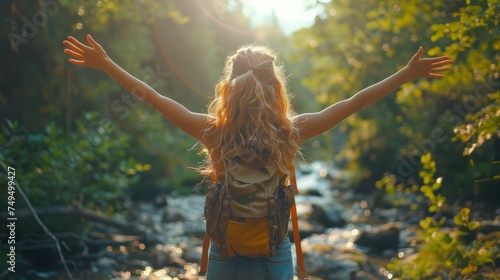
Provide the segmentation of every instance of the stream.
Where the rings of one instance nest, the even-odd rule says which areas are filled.
[[[373,207],[371,197],[365,194],[356,194],[348,187],[345,173],[322,162],[314,162],[306,166],[297,168],[297,182],[301,194],[296,196],[297,207],[305,264],[311,279],[325,279],[329,280],[342,279],[391,279],[392,275],[384,266],[393,258],[400,258],[413,253],[418,242],[416,236],[419,221],[422,217],[422,213],[405,209],[382,209]],[[148,231],[148,239],[122,235],[113,229],[103,227],[96,224],[91,237],[110,239],[109,245],[103,246],[86,247],[73,258],[68,257],[68,263],[74,279],[94,279],[98,280],[139,279],[162,280],[175,279],[205,279],[197,276],[201,257],[201,248],[205,231],[203,215],[204,195],[193,195],[185,197],[161,196],[150,202],[137,202],[130,206],[130,217],[125,217]],[[52,270],[43,271],[36,267],[8,279],[69,279],[64,271]],[[296,265],[295,252],[291,252]],[[405,197],[410,200],[416,200],[416,197]],[[58,259],[53,253],[51,258]]]

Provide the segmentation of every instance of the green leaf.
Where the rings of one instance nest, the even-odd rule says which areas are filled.
[[[425,165],[429,163],[431,159],[431,154],[429,153],[427,153],[421,157],[421,162],[424,166]]]
[[[464,222],[462,218],[458,213],[457,215],[455,215],[453,219],[454,223],[458,226],[463,226],[464,224]]]
[[[436,181],[432,186],[432,190],[437,190],[441,187],[441,183]]]
[[[454,221],[457,226],[462,226],[466,225],[469,221],[470,208],[462,208],[456,216],[455,214]]]
[[[488,263],[492,263],[493,265],[494,261],[492,257],[490,257],[487,253],[485,254],[478,254],[478,255],[475,259],[476,263],[479,265],[483,265]]]
[[[425,185],[421,187],[420,190],[421,192],[425,194],[429,192],[432,192],[432,188],[430,186],[426,185]]]
[[[449,244],[453,242],[453,240],[450,235],[451,234],[445,233],[447,234],[444,234],[442,239],[444,243],[445,242],[447,244]]]
[[[432,220],[432,218],[428,217],[427,217],[424,219],[419,221],[419,224],[422,229],[424,229],[424,230],[429,228],[431,224]]]
[[[442,55],[442,49],[441,51],[440,47],[434,47],[428,50],[428,55],[431,56],[437,56]]]
[[[479,222],[470,222],[468,225],[468,229],[472,231],[473,231],[479,228],[480,225]]]
[[[477,266],[474,265],[470,263],[469,262],[468,266],[462,269],[461,272],[462,275],[468,275],[473,273],[477,270]]]
[[[467,221],[470,213],[470,209],[468,208],[462,208],[459,213],[461,215],[464,217],[467,217]]]
[[[424,184],[430,184],[431,180],[432,180],[432,176],[428,175],[428,176],[423,177]]]

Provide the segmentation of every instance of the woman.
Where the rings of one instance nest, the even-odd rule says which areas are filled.
[[[206,175],[215,172],[221,181],[225,179],[225,162],[230,161],[237,151],[243,147],[261,155],[265,153],[265,158],[283,175],[290,175],[288,167],[293,160],[303,142],[332,128],[347,117],[376,102],[408,81],[419,77],[442,78],[441,72],[451,69],[445,65],[453,63],[448,57],[422,58],[423,48],[421,47],[404,68],[386,79],[359,92],[350,98],[336,103],[319,112],[294,115],[289,104],[283,69],[277,62],[275,54],[267,48],[258,46],[246,46],[239,49],[227,58],[223,75],[215,89],[215,97],[210,104],[208,114],[194,113],[172,99],[162,96],[146,84],[127,73],[110,59],[104,50],[91,36],[87,35],[88,46],[71,37],[63,42],[67,48],[63,51],[73,57],[68,61],[76,65],[95,68],[107,73],[134,94],[152,106],[178,127],[204,144],[208,152],[207,163],[202,172]],[[209,279],[262,279],[293,279],[290,244],[287,238],[276,250],[276,256],[265,258],[221,257],[215,245],[211,248],[207,275]]]

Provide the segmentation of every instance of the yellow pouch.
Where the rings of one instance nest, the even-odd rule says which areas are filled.
[[[264,218],[247,218],[242,220],[234,219],[228,220],[226,228],[226,241],[228,256],[244,255],[249,257],[270,256],[270,251],[269,244],[270,238],[269,234],[270,230],[270,224],[268,220]]]

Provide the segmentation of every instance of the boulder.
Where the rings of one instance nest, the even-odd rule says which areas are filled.
[[[387,249],[397,250],[399,246],[399,241],[400,227],[399,223],[389,223],[376,228],[369,230],[362,230],[357,238],[354,242],[356,245],[367,247],[376,250],[383,251]]]
[[[311,204],[312,211],[310,215],[309,219],[317,221],[323,225],[327,228],[334,227],[342,227],[346,225],[346,221],[342,218],[341,213],[342,210],[341,207],[333,207],[335,206],[326,207],[323,205],[315,204]]]
[[[301,239],[303,239],[310,236],[314,234],[322,233],[325,229],[325,227],[319,223],[315,221],[307,219],[298,219],[298,226]],[[291,242],[293,242],[293,231],[292,224],[293,223],[289,222],[289,230],[288,235]]]
[[[383,280],[384,278],[382,274],[380,274],[378,266],[373,263],[367,255],[356,249],[348,249],[326,243],[318,243],[311,245],[307,245],[307,240],[303,246],[305,267],[308,272],[311,275],[325,279],[334,280],[346,280],[350,279],[363,280]]]

